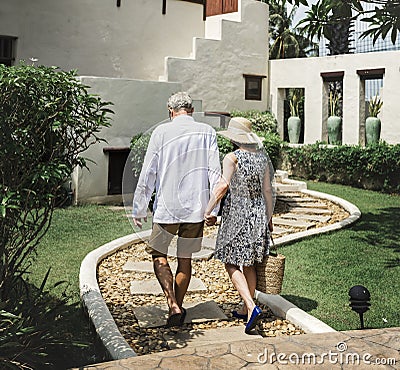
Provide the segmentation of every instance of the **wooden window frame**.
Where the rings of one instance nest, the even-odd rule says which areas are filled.
[[[262,89],[263,79],[267,77],[263,75],[242,74],[245,80],[245,100],[252,100],[261,101],[262,99]],[[255,89],[250,89],[250,84],[252,83],[257,83],[258,85],[255,93],[249,91]]]
[[[344,75],[344,71],[335,71],[333,72],[321,72],[320,75],[325,82],[330,82],[339,81],[343,80]]]
[[[179,1],[192,2],[190,3],[204,4],[204,0],[181,0]]]
[[[0,64],[3,64],[7,66],[11,66],[14,64],[15,60],[15,55],[16,43],[17,37],[14,36],[0,35],[0,46],[1,48],[2,41],[9,41],[10,43],[10,53],[8,56],[2,55],[0,53]]]
[[[124,165],[126,165],[126,160],[129,160],[130,147],[103,147],[103,153],[108,154],[108,175],[107,182],[107,195],[117,195],[122,194],[123,188],[123,179],[124,171],[120,172],[121,179],[114,178],[113,175],[115,175],[115,168],[111,168],[115,165],[116,157],[120,157],[126,155],[126,159]],[[118,182],[118,184],[116,187],[116,182]],[[120,184],[119,180],[121,180]]]
[[[365,80],[382,79],[385,73],[385,68],[377,68],[373,69],[366,69],[358,70],[356,71],[359,76],[361,80]]]
[[[203,21],[207,20],[206,19],[206,12],[207,0],[179,0],[182,1],[198,4],[202,4],[203,6]],[[167,0],[162,0],[162,14],[164,15],[166,14],[167,6]]]

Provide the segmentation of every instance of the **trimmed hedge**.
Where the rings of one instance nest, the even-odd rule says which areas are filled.
[[[400,193],[400,145],[390,145],[384,142],[377,144],[365,147],[354,145],[329,146],[319,143],[297,147],[293,147],[285,146],[282,150],[282,167],[294,176],[300,177],[309,180],[314,180],[347,185],[372,190]]]

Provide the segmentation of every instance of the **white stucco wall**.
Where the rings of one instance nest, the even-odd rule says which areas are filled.
[[[112,117],[112,127],[102,129],[99,135],[107,141],[93,145],[82,155],[96,162],[95,164],[88,162],[89,169],[77,169],[73,176],[73,187],[75,191],[76,201],[81,202],[89,201],[96,197],[103,197],[107,195],[108,182],[108,154],[102,152],[104,147],[130,147],[130,141],[134,135],[145,131],[154,125],[168,118],[166,103],[171,94],[180,90],[180,84],[172,83],[111,78],[81,77],[82,83],[91,87],[90,92],[101,96],[103,101],[111,101],[115,104],[111,108],[115,113]]]
[[[394,51],[311,58],[276,60],[270,61],[270,84],[271,108],[278,120],[279,130],[283,136],[283,108],[284,88],[305,88],[305,102],[304,143],[313,143],[317,141],[326,140],[323,121],[327,115],[326,95],[324,101],[324,90],[321,72],[332,72],[343,71],[343,144],[357,144],[362,143],[360,128],[364,122],[360,122],[360,96],[361,82],[356,70],[385,68],[382,93],[383,106],[380,116],[382,123],[381,139],[389,143],[400,143],[400,127],[398,122],[400,115],[400,105],[398,101],[398,88],[400,84],[400,51]]]
[[[240,0],[239,12],[220,16],[208,17],[206,23],[206,35],[212,39],[194,38],[193,57],[187,59],[172,57],[166,59],[166,80],[171,81],[181,81],[184,90],[188,90],[194,99],[202,99],[204,111],[229,111],[233,109],[256,109],[263,110],[267,109],[268,92],[268,69],[268,5],[254,0]],[[245,100],[245,81],[243,74],[267,76],[263,80],[262,101]],[[236,19],[242,19],[239,23]]]
[[[121,7],[116,7],[116,0],[0,0],[0,35],[18,36],[16,58],[28,61],[30,57],[37,57],[40,64],[58,66],[66,70],[77,69],[80,75],[115,77],[122,77],[157,80],[164,72],[164,57],[170,55],[182,57],[189,57],[192,50],[192,38],[204,36],[203,8],[201,4],[192,3],[175,0],[167,0],[167,14],[162,16],[162,1],[148,0],[121,0]]]
[[[166,101],[171,94],[179,90],[188,90],[195,102],[196,109],[226,111],[233,109],[258,109],[263,110],[267,108],[267,79],[263,81],[263,97],[261,101],[244,101],[244,74],[267,75],[268,47],[268,6],[256,0],[239,0],[239,12],[211,17],[204,23],[202,5],[176,0],[167,0],[167,14],[162,16],[162,1],[136,0],[121,0],[121,7],[117,7],[115,0],[37,0],[33,2],[26,0],[0,1],[0,34],[18,37],[16,59],[28,61],[32,57],[40,59],[37,64],[56,65],[65,70],[77,69],[79,75],[96,77],[82,77],[82,82],[92,87],[92,92],[115,104],[112,127],[100,132],[107,142],[96,144],[83,154],[97,164],[88,163],[89,169],[77,169],[73,175],[73,184],[78,202],[101,200],[107,194],[108,168],[108,155],[102,152],[104,147],[128,147],[132,136],[167,118]]]

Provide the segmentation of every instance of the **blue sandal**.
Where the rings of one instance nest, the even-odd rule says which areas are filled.
[[[231,312],[233,317],[238,318],[236,319],[240,319],[246,321],[247,321],[247,315],[245,314],[240,314],[235,310]]]
[[[251,316],[247,324],[245,329],[245,333],[248,334],[252,331],[251,330],[255,328],[259,320],[261,319],[262,315],[262,311],[260,307],[256,306],[255,307],[252,312]]]

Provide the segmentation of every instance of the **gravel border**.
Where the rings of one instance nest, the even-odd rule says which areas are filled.
[[[116,360],[137,356],[121,334],[107,306],[102,297],[97,280],[97,267],[100,261],[118,250],[149,237],[151,230],[141,232],[136,233],[114,240],[89,253],[82,262],[79,275],[81,300],[85,308],[98,336],[102,342],[111,359]],[[357,221],[361,217],[361,212],[356,206],[345,200],[335,196],[305,189],[304,182],[288,179],[287,174],[283,174],[282,184],[298,185],[302,188],[298,191],[315,197],[329,200],[341,206],[350,214],[349,218],[327,226],[291,234],[275,239],[275,245],[282,245],[314,235],[329,232],[343,228]],[[256,297],[260,302],[268,305],[273,313],[290,321],[299,326],[308,333],[336,332],[335,330],[319,320],[305,312],[279,295],[271,295],[256,291]]]

